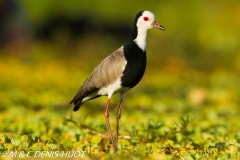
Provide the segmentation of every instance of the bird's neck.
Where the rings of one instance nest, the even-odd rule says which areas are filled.
[[[144,51],[146,51],[146,45],[147,29],[145,28],[140,28],[134,27],[132,32],[131,39],[133,41],[138,45],[138,47]]]
[[[136,38],[133,40],[138,46],[140,48],[144,51],[146,51],[146,43],[147,31],[144,27],[143,29],[138,29],[138,33]]]

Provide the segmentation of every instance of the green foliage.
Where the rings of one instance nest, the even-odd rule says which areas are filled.
[[[24,151],[24,153],[29,153],[33,156],[35,151],[86,151],[85,158],[101,158],[110,159],[114,157],[133,159],[138,158],[154,159],[158,158],[167,159],[177,158],[178,159],[202,159],[206,158],[215,159],[221,158],[225,159],[230,158],[234,159],[239,157],[240,128],[238,119],[239,111],[239,102],[238,98],[240,94],[239,89],[234,87],[237,81],[235,75],[225,71],[216,71],[210,74],[196,71],[187,70],[181,75],[165,72],[161,72],[161,79],[151,73],[146,73],[147,78],[128,94],[125,101],[120,126],[119,148],[116,153],[112,150],[107,131],[103,114],[106,98],[103,97],[87,103],[82,106],[79,112],[72,112],[72,107],[68,104],[77,89],[88,73],[78,69],[75,58],[65,61],[54,59],[46,65],[42,65],[45,60],[45,56],[39,56],[39,59],[33,63],[30,61],[18,60],[9,56],[1,56],[4,60],[1,64],[1,73],[3,76],[0,81],[1,85],[0,103],[1,113],[0,117],[1,123],[0,149],[1,153],[13,151]],[[114,127],[116,108],[118,101],[117,96],[114,96],[112,101],[110,115],[110,120],[112,127]]]

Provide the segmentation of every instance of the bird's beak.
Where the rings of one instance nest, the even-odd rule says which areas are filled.
[[[158,28],[164,31],[166,29],[164,27],[159,24],[158,24],[155,20],[152,24],[154,28]]]

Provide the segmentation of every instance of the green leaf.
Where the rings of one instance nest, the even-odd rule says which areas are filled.
[[[74,143],[70,140],[64,140],[61,142],[59,143],[61,144],[65,147],[72,147],[72,143]]]
[[[47,146],[53,150],[57,150],[59,147],[59,145],[57,144],[51,143],[49,143],[45,146]]]
[[[1,142],[0,145],[0,151],[4,150],[4,146]]]
[[[19,138],[15,137],[11,139],[11,143],[14,145],[19,146],[19,144],[22,142]]]
[[[22,143],[23,142],[27,142],[29,138],[28,137],[27,135],[23,135],[21,138]]]

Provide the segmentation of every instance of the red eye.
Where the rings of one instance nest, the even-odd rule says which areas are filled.
[[[142,18],[146,21],[148,21],[150,19],[147,17]]]

